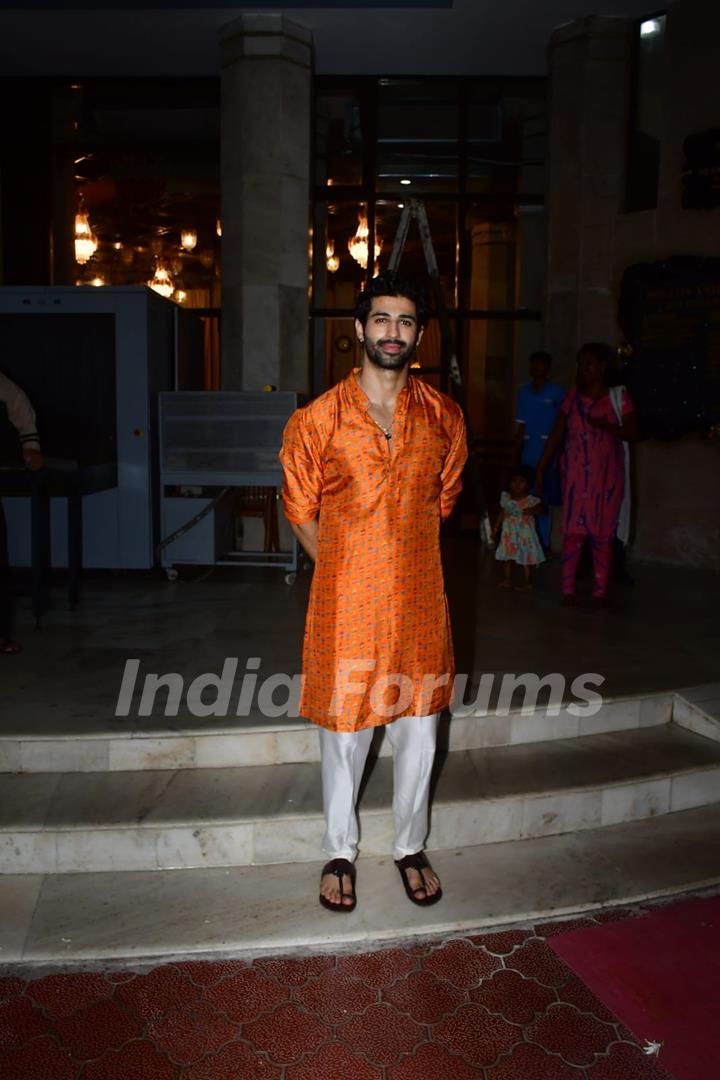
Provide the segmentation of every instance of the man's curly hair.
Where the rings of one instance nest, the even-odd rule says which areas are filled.
[[[419,330],[426,325],[429,314],[427,293],[423,286],[417,282],[402,278],[395,273],[387,272],[372,279],[369,285],[359,293],[356,299],[355,316],[365,328],[373,300],[382,296],[403,297],[413,302],[416,308]]]

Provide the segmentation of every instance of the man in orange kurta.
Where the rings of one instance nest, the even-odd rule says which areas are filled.
[[[449,515],[460,490],[462,469],[467,455],[465,427],[460,407],[408,371],[425,322],[427,309],[421,289],[391,276],[376,278],[358,299],[356,331],[364,352],[362,367],[292,416],[285,431],[281,456],[284,473],[283,500],[288,521],[315,564],[306,624],[303,661],[304,681],[300,712],[320,727],[323,797],[327,828],[323,848],[332,859],[323,869],[319,901],[329,909],[349,912],[355,905],[354,883],[358,833],[355,804],[374,727],[386,724],[394,754],[395,857],[409,899],[424,905],[440,899],[441,887],[423,852],[427,829],[429,785],[439,713],[451,700],[454,664],[439,545],[439,521]]]

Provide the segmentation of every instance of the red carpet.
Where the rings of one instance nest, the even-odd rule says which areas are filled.
[[[642,1045],[648,1040],[663,1043],[658,1062],[678,1080],[710,1080],[720,1076],[720,896],[712,898],[684,901],[632,919],[559,934],[549,939],[549,944],[604,1004],[629,1028]]]
[[[35,971],[27,965],[0,965],[0,1077],[4,1080],[669,1080],[669,1074],[645,1056],[626,1029],[550,949],[550,939],[574,926],[600,925],[590,914],[580,920],[421,941],[370,952],[202,961],[189,959],[136,970]]]

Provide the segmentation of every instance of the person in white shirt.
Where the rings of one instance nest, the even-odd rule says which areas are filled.
[[[42,458],[36,424],[35,412],[26,394],[4,374],[0,373],[0,413],[4,412],[18,433],[23,459],[26,467],[34,472],[42,466]],[[22,647],[11,638],[13,612],[13,595],[9,573],[6,524],[0,500],[0,654],[10,655],[19,652]]]

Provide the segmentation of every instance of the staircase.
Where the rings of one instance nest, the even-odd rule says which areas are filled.
[[[109,732],[91,737],[4,735],[0,745],[0,961],[53,961],[217,954],[371,941],[506,924],[684,891],[720,881],[720,684],[676,692],[606,701],[596,716],[552,715],[546,709],[454,718],[441,730],[428,849],[445,885],[443,903],[426,910],[408,904],[392,861],[392,763],[385,739],[361,795],[361,855],[358,865],[358,908],[342,920],[322,911],[316,900],[323,826],[316,730],[302,721],[243,720],[241,727]]]

